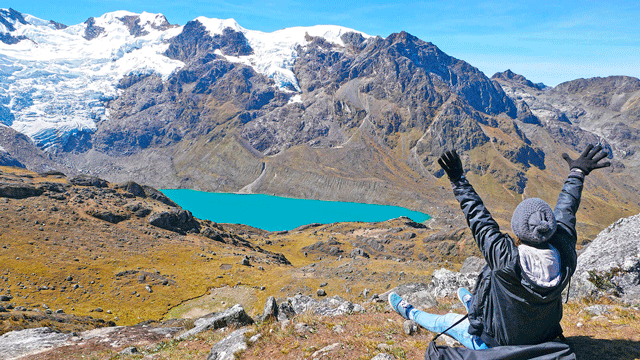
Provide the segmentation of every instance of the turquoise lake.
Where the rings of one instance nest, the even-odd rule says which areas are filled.
[[[160,190],[167,196],[183,208],[192,212],[194,216],[220,223],[229,223],[244,224],[270,231],[291,230],[299,226],[314,223],[330,223],[352,221],[374,222],[383,221],[402,216],[406,216],[417,222],[422,222],[430,219],[430,215],[395,206],[379,205],[356,203],[298,199],[256,194],[213,193],[182,189],[175,190]]]

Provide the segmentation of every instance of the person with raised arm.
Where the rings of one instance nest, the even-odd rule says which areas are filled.
[[[589,145],[575,161],[566,154],[561,155],[569,165],[570,171],[553,210],[546,202],[538,198],[526,198],[516,207],[511,220],[511,227],[516,239],[501,230],[464,174],[461,160],[455,150],[445,152],[437,161],[447,174],[473,236],[487,263],[481,272],[472,293],[462,288],[458,290],[458,296],[467,310],[468,318],[458,314],[434,315],[416,309],[395,293],[390,293],[388,299],[392,308],[402,316],[433,332],[445,332],[459,341],[468,349],[486,349],[499,346],[541,344],[562,336],[561,320],[562,316],[562,292],[568,285],[576,267],[576,213],[579,207],[585,177],[594,170],[610,166],[610,161],[600,162],[609,155],[599,146]]]

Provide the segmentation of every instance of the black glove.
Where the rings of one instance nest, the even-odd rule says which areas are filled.
[[[586,176],[593,170],[601,168],[610,166],[612,164],[608,161],[602,163],[598,163],[599,161],[608,156],[608,153],[602,151],[602,146],[598,144],[595,148],[590,143],[580,156],[575,160],[571,159],[568,154],[564,153],[561,155],[564,159],[569,165],[571,170],[575,168],[580,169]]]
[[[443,154],[442,154],[438,160],[438,163],[443,169],[446,173],[450,181],[455,181],[460,179],[463,175],[463,169],[461,160],[455,150],[447,151]]]

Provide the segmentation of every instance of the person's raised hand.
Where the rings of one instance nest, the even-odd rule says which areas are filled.
[[[440,156],[438,163],[443,169],[447,175],[450,181],[454,181],[458,180],[462,177],[463,173],[463,169],[461,160],[459,156],[454,149],[453,151],[447,151]]]
[[[610,166],[612,164],[608,161],[604,162],[599,161],[603,159],[608,156],[608,153],[602,151],[602,146],[598,145],[594,148],[593,144],[589,144],[583,152],[578,158],[574,160],[570,158],[568,154],[564,153],[561,155],[564,159],[569,165],[570,169],[580,169],[586,176],[593,170]]]

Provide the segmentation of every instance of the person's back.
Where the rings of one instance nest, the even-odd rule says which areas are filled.
[[[579,207],[584,178],[590,171],[610,165],[610,162],[599,163],[607,154],[601,151],[603,147],[589,145],[579,158],[574,160],[563,154],[570,167],[570,172],[559,196],[554,211],[543,200],[535,198],[524,200],[516,209],[512,218],[512,228],[519,241],[519,246],[509,234],[501,232],[498,225],[464,175],[460,158],[455,151],[446,152],[437,160],[448,176],[475,240],[487,262],[478,279],[470,300],[461,299],[468,308],[468,319],[446,332],[461,341],[465,347],[473,349],[484,349],[501,345],[515,345],[538,344],[552,340],[562,334],[560,323],[562,316],[562,292],[568,285],[576,266],[575,244],[577,239],[575,214]],[[412,319],[431,331],[442,331],[461,319],[462,315],[431,315],[415,309],[396,294],[389,294],[390,305],[403,316]]]
[[[478,336],[490,346],[517,344],[532,344],[553,339],[562,333],[559,323],[562,316],[562,292],[568,284],[576,266],[576,247],[575,214],[578,207],[584,175],[573,171],[565,183],[554,212],[544,201],[534,198],[523,201],[514,213],[513,228],[533,229],[529,233],[522,231],[516,233],[522,243],[519,247],[509,234],[501,232],[498,225],[484,206],[479,196],[464,177],[452,181],[455,196],[459,201],[475,239],[487,262],[477,282],[469,311],[469,333]],[[545,232],[535,231],[536,227],[552,228]],[[557,269],[555,274],[548,273],[550,268]],[[539,261],[547,259],[546,263]]]

